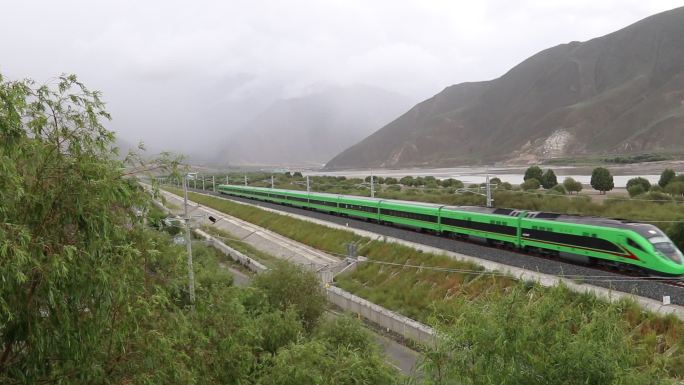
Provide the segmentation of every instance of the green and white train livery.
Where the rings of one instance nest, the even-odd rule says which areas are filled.
[[[522,250],[561,256],[662,275],[680,276],[684,274],[683,254],[661,230],[650,224],[595,217],[567,215],[534,211],[464,206],[453,206],[416,202],[289,190],[230,185],[219,185],[218,191],[225,194],[311,209],[324,212],[371,220],[383,223],[432,231],[438,234],[462,238],[474,237],[485,239],[488,243],[498,244]]]

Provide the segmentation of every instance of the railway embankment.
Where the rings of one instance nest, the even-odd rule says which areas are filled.
[[[609,365],[597,372],[644,373],[651,378],[684,378],[684,323],[673,314],[665,315],[646,310],[631,296],[602,298],[590,292],[579,293],[571,290],[565,281],[554,281],[549,288],[537,279],[518,280],[501,271],[489,271],[470,261],[455,260],[442,251],[435,253],[417,249],[377,234],[372,238],[365,237],[346,228],[339,228],[266,210],[251,204],[239,204],[232,200],[192,193],[192,199],[202,204],[258,224],[334,255],[339,254],[350,240],[359,244],[359,254],[367,257],[368,261],[359,265],[354,271],[341,274],[334,279],[336,286],[393,311],[433,326],[449,336],[430,352],[453,351],[459,346],[489,347],[491,351],[477,353],[490,357],[504,357],[512,351],[529,350],[528,357],[553,365],[568,358],[564,347],[572,346],[578,350],[600,354],[602,364]],[[503,346],[496,345],[502,341],[509,341]],[[590,286],[577,281],[578,286]],[[463,354],[476,354],[467,350]]]
[[[230,197],[231,202],[245,205],[343,232],[334,235],[345,234],[344,243],[361,241],[348,239],[349,233],[368,240],[377,240],[404,246],[422,253],[443,255],[456,261],[469,263],[479,269],[483,269],[502,277],[508,277],[523,281],[532,281],[546,287],[550,287],[560,284],[575,292],[591,294],[608,301],[634,300],[646,310],[665,315],[672,314],[684,320],[684,288],[670,285],[662,280],[625,276],[615,272],[596,270],[592,268],[556,260],[545,259],[505,250],[497,249],[476,244],[461,242],[409,230],[390,227],[351,218],[345,218],[296,208],[277,205],[266,202],[252,202],[243,198]],[[333,246],[327,243],[318,245],[326,250]],[[671,302],[666,305],[662,303],[665,296]],[[336,252],[344,253],[343,247],[337,247]],[[245,212],[241,215],[249,217],[251,213]],[[200,193],[208,197],[213,194]]]

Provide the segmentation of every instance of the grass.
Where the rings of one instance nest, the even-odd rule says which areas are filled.
[[[477,321],[498,317],[492,327],[516,330],[520,332],[504,338],[518,338],[527,334],[534,340],[515,342],[531,344],[528,351],[542,354],[546,351],[561,355],[565,345],[585,348],[615,346],[623,355],[617,360],[627,366],[625,370],[648,371],[655,378],[684,378],[684,323],[673,316],[663,316],[645,312],[634,302],[607,303],[591,295],[575,293],[564,287],[545,288],[533,283],[517,281],[511,278],[482,273],[482,269],[474,264],[454,260],[444,255],[425,253],[397,244],[370,240],[343,230],[334,229],[222,199],[191,193],[190,198],[197,202],[258,225],[321,250],[343,253],[345,244],[354,241],[366,244],[358,252],[369,258],[369,262],[361,264],[355,271],[338,276],[335,281],[339,287],[406,316],[443,328],[448,332],[466,338],[450,328],[468,321],[467,326]],[[610,315],[620,322],[609,322],[616,327],[605,333],[598,327],[605,324]],[[477,337],[483,340],[468,343],[486,343],[485,336],[502,330],[496,329]],[[505,318],[505,312],[510,312],[510,319]]]
[[[268,267],[273,267],[279,259],[269,254],[263,252],[257,249],[245,242],[237,239],[231,234],[227,232],[209,225],[203,225],[200,229],[218,238],[228,246],[244,254]],[[228,258],[234,265],[243,267],[241,265]]]
[[[684,378],[684,323],[673,316],[662,316],[645,312],[633,301],[606,303],[592,295],[575,293],[563,286],[545,288],[531,282],[518,282],[510,278],[485,274],[452,272],[423,268],[413,268],[365,262],[353,272],[336,277],[337,286],[380,305],[425,323],[453,332],[453,327],[464,322],[481,322],[494,317],[503,317],[491,309],[510,313],[507,326],[517,328],[520,334],[541,335],[557,329],[570,328],[570,336],[564,336],[563,343],[609,344],[610,335],[596,334],[592,343],[586,336],[596,324],[589,321],[611,314],[619,321],[614,331],[621,337],[621,349],[632,352],[633,367],[645,369],[654,366],[660,367],[667,377]],[[459,268],[454,261],[445,256],[420,253],[402,246],[375,243],[361,251],[372,260],[400,264]],[[560,349],[553,344],[561,342],[539,340],[535,338],[526,342],[531,344],[529,351],[541,351],[538,347],[547,344],[549,349]],[[538,309],[541,305],[553,309],[553,318]],[[501,329],[491,329],[489,333],[499,333]]]
[[[286,237],[311,246],[317,249],[336,254],[346,253],[346,243],[362,241],[362,238],[348,231],[333,229],[329,227],[312,223],[287,216],[273,213],[252,206],[231,202],[230,200],[220,199],[196,193],[189,192],[188,197],[193,201],[231,215],[280,234]],[[171,193],[180,194],[180,189],[167,188]]]

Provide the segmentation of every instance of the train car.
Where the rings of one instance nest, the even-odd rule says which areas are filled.
[[[217,187],[220,193],[299,207],[393,225],[412,228],[460,238],[480,238],[491,244],[496,244],[527,251],[640,271],[652,274],[679,276],[684,275],[683,254],[663,232],[653,225],[620,220],[511,209],[459,206],[449,206],[419,202],[382,199],[363,197],[244,186],[221,185]]]
[[[442,231],[456,234],[460,236],[475,237],[483,238],[490,243],[496,243],[515,247],[519,247],[519,220],[515,215],[524,213],[516,210],[495,209],[476,207],[447,206],[442,208],[440,217],[442,226]]]
[[[379,205],[380,211],[379,220],[386,223],[425,230],[430,230],[436,232],[440,232],[439,217],[439,212],[442,206],[441,205],[419,202],[415,202],[395,200],[380,200]]]

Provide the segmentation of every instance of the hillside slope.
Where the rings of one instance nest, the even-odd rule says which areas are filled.
[[[329,169],[377,167],[440,166],[485,162],[506,161],[530,162],[552,157],[610,153],[634,153],[646,151],[684,150],[684,7],[652,16],[611,34],[585,42],[572,42],[544,50],[529,58],[495,80],[450,86],[435,96],[418,104],[396,120],[335,157],[325,166]]]

